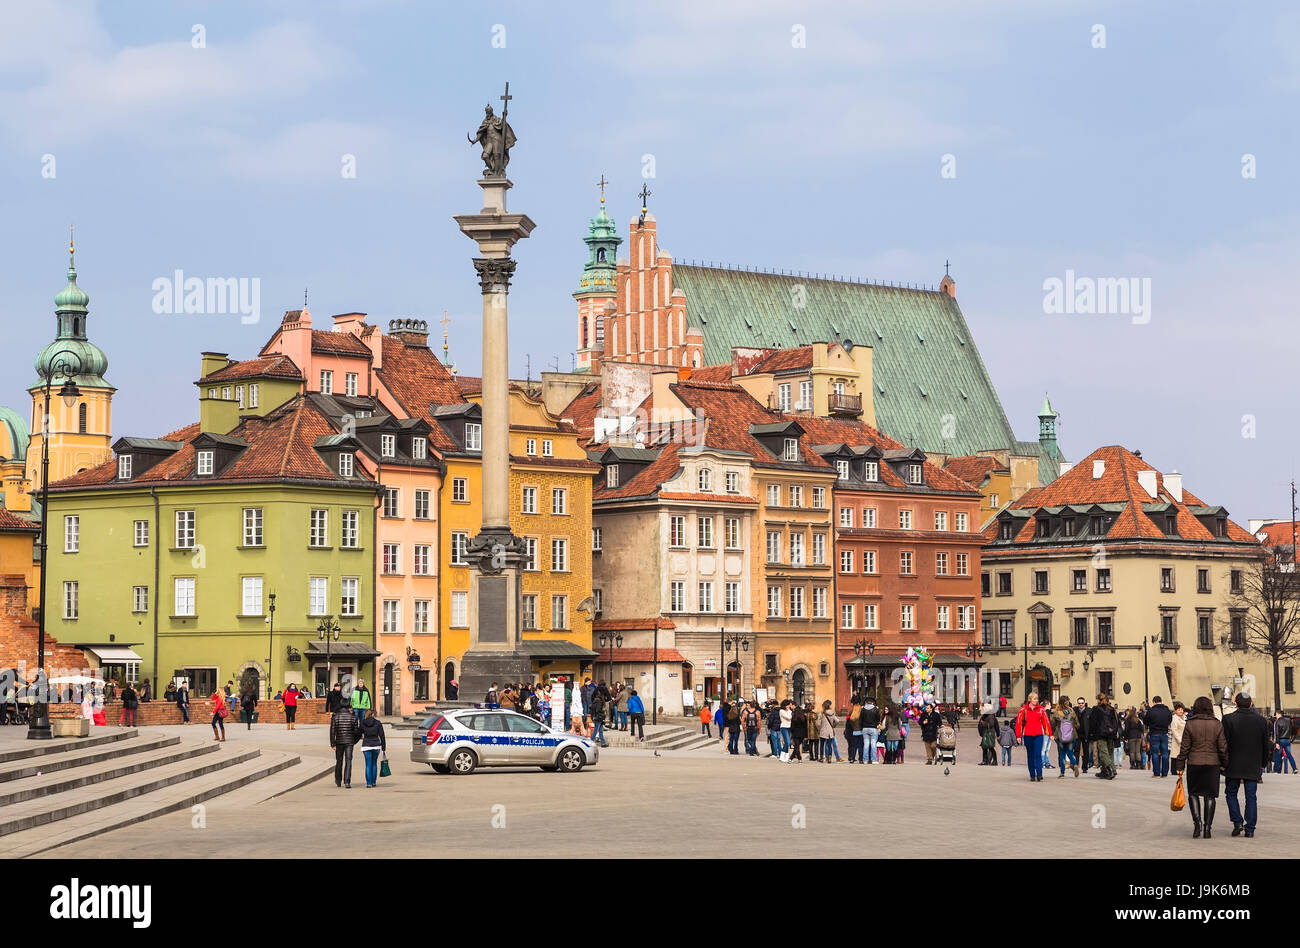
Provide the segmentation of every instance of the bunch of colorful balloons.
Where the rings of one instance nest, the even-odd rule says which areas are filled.
[[[900,658],[904,666],[907,690],[903,698],[903,711],[908,720],[916,720],[926,704],[933,703],[935,698],[935,685],[932,667],[932,655],[923,647],[909,647],[905,655]]]

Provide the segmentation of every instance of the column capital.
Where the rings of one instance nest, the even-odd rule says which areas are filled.
[[[480,280],[481,290],[484,295],[497,292],[508,293],[510,281],[515,269],[516,262],[512,257],[476,257],[472,259]]]

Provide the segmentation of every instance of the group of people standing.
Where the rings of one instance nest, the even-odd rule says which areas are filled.
[[[645,742],[645,706],[637,691],[620,682],[614,684],[612,690],[603,681],[593,683],[589,677],[584,682],[579,691],[583,717],[578,729],[580,733],[590,736],[604,747],[609,746],[605,740],[605,729],[624,731],[639,742]]]

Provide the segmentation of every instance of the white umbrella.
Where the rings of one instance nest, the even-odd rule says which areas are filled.
[[[49,684],[62,684],[79,685],[81,686],[94,684],[103,685],[107,682],[103,679],[82,675],[71,675],[69,676],[61,676],[48,679]]]

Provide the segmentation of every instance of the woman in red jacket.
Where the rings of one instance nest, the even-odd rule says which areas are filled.
[[[1017,739],[1026,746],[1030,780],[1039,782],[1043,781],[1043,741],[1052,737],[1050,719],[1045,709],[1038,702],[1038,694],[1031,692],[1026,703],[1021,709],[1016,719],[1015,728]]]
[[[289,730],[294,730],[296,721],[296,711],[299,693],[295,684],[290,684],[283,694],[282,698],[284,706],[287,728]]]

